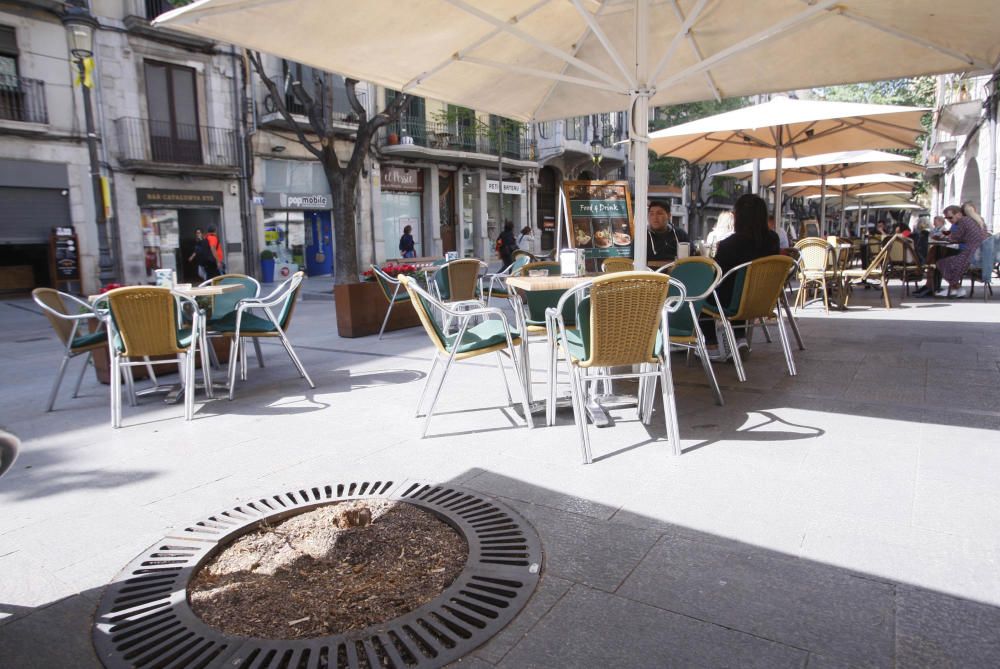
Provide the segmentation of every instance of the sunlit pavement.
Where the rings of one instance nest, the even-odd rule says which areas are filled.
[[[505,499],[539,529],[546,555],[541,586],[516,623],[460,665],[476,667],[851,666],[1000,666],[1000,295],[993,301],[902,298],[902,287],[892,286],[893,310],[880,309],[876,291],[855,291],[851,311],[826,313],[816,304],[799,313],[806,351],[795,351],[798,376],[788,377],[779,343],[766,343],[758,331],[742,385],[731,365],[715,365],[727,404],[716,407],[699,363],[673,356],[683,455],[670,457],[659,409],[646,429],[629,409],[614,412],[615,426],[591,431],[596,462],[584,467],[571,414],[560,412],[557,427],[526,430],[506,400],[495,362],[459,362],[448,378],[426,440],[413,414],[432,349],[419,328],[355,340],[338,338],[328,278],[309,280],[289,333],[317,388],[310,390],[277,344],[264,342],[265,369],[250,359],[249,379],[238,384],[235,401],[197,399],[194,421],[183,421],[183,408],[152,400],[123,409],[123,428],[110,429],[108,391],[89,370],[78,399],[69,398],[80,360],[73,360],[54,412],[44,413],[45,401],[62,352],[53,332],[30,299],[2,301],[0,424],[23,439],[22,456],[0,485],[0,667],[97,666],[89,630],[100,589],[135,555],[173,528],[251,497],[314,483],[408,478],[462,485]],[[539,347],[533,359],[535,392],[543,393],[544,357]]]

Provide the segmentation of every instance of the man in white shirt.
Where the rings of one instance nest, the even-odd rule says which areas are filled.
[[[773,231],[775,231],[779,239],[779,244],[781,249],[786,249],[790,247],[790,245],[787,233],[783,227],[777,227],[775,217],[772,215],[768,217],[768,227]]]

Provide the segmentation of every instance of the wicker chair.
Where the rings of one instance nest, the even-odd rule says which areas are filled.
[[[559,338],[570,379],[576,425],[579,433],[584,465],[593,461],[585,411],[588,383],[617,378],[639,378],[639,410],[642,423],[648,424],[651,419],[656,378],[660,378],[667,433],[673,455],[680,455],[680,447],[669,355],[663,344],[663,334],[668,332],[668,312],[675,312],[682,306],[685,295],[683,285],[664,275],[651,272],[618,272],[581,283],[565,293],[554,308],[547,311],[550,326]],[[550,370],[548,412],[549,423],[554,421],[556,379],[554,367]],[[568,305],[576,305],[578,329],[567,328],[563,318],[563,310]],[[611,374],[611,367],[640,366],[639,373]],[[668,296],[671,285],[676,287],[677,295]]]
[[[52,411],[69,359],[83,354],[87,356],[75,385],[72,397],[76,399],[84,375],[91,360],[93,351],[107,347],[107,336],[101,327],[92,333],[78,334],[81,323],[90,320],[100,320],[89,304],[72,295],[49,288],[37,288],[32,291],[33,299],[43,311],[65,348],[55,381],[49,395],[46,411]],[[67,307],[67,302],[77,309],[78,313],[71,313]]]
[[[789,375],[796,376],[796,370],[789,340],[785,329],[784,314],[780,302],[788,275],[795,266],[795,262],[787,256],[773,254],[732,268],[722,278],[722,282],[732,276],[734,280],[734,287],[730,303],[723,306],[716,290],[714,294],[715,305],[707,304],[703,312],[721,320],[737,371],[738,378],[742,382],[747,379],[738,348],[731,321],[746,321],[750,323],[760,319],[777,318],[779,336],[784,352]]]
[[[435,273],[430,283],[438,300],[445,303],[461,302],[478,300],[483,294],[481,276],[487,268],[486,262],[476,259],[459,259],[442,264]]]
[[[717,404],[724,405],[724,400],[708,356],[705,340],[698,322],[699,315],[721,280],[722,274],[721,267],[712,259],[696,256],[692,256],[661,267],[656,272],[666,274],[683,285],[686,295],[684,299],[688,309],[681,308],[669,321],[669,336],[671,345],[687,349],[689,358],[692,351],[699,351],[702,364],[715,396]],[[670,295],[678,295],[678,289],[672,285],[670,291]]]
[[[134,366],[147,365],[150,357],[172,355],[176,357],[182,378],[186,420],[191,420],[193,413],[195,366],[195,352],[201,343],[202,366],[207,394],[212,392],[208,360],[201,331],[202,321],[199,307],[194,299],[161,287],[140,286],[115,289],[101,296],[94,304],[95,312],[106,314],[108,344],[111,354],[111,424],[115,429],[121,426],[122,371]],[[185,309],[191,316],[190,327],[185,327],[182,314]]]
[[[268,295],[261,298],[240,300],[235,311],[215,324],[215,330],[232,339],[229,364],[229,400],[234,398],[237,365],[241,367],[241,380],[246,380],[245,355],[241,360],[239,353],[242,341],[246,338],[278,338],[301,376],[306,380],[310,388],[316,388],[295,352],[287,336],[287,331],[291,321],[304,273],[299,271],[283,282]],[[264,317],[251,313],[251,308],[263,311]],[[273,310],[276,306],[278,310],[277,316]]]
[[[913,239],[894,234],[886,246],[888,250],[888,263],[885,271],[890,279],[898,279],[903,282],[905,295],[909,296],[911,282],[916,284],[925,277],[926,269],[919,259]]]
[[[629,271],[634,271],[634,263],[631,258],[621,257],[611,257],[604,260],[602,264],[601,271],[604,273],[611,273]]]
[[[403,288],[398,279],[394,278],[387,274],[377,266],[372,263],[371,269],[379,287],[388,304],[386,313],[378,335],[379,341],[382,337],[386,326],[391,314],[392,310],[396,304],[410,301],[410,296]]]
[[[805,307],[807,302],[807,296],[810,286],[814,292],[814,300],[817,291],[822,290],[822,297],[825,310],[829,314],[829,285],[835,261],[833,247],[824,239],[816,237],[807,237],[796,242],[795,247],[799,252],[799,266],[798,279],[800,284],[795,303],[795,308]]]
[[[453,362],[495,353],[497,358],[509,403],[513,402],[503,365],[502,351],[510,356],[521,393],[521,401],[526,423],[530,429],[533,425],[526,390],[526,371],[523,367],[523,359],[519,361],[514,349],[521,344],[520,334],[509,326],[506,315],[501,309],[482,306],[473,309],[461,310],[438,300],[421,288],[409,277],[401,276],[400,281],[409,294],[415,310],[435,348],[434,354],[417,407],[416,416],[425,416],[421,437],[425,437],[444,382]],[[434,390],[430,404],[425,414],[421,412],[434,372],[442,361],[443,368]],[[458,326],[457,334],[449,335],[435,319],[435,312],[441,312],[451,322]],[[471,325],[472,319],[484,319],[479,324]]]
[[[842,273],[845,287],[845,294],[843,300],[843,304],[846,309],[852,293],[854,282],[863,283],[870,281],[877,282],[882,292],[885,309],[891,309],[891,302],[888,290],[887,266],[889,258],[889,244],[879,250],[866,268],[849,268]]]

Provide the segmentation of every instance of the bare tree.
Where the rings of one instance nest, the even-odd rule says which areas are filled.
[[[304,109],[309,126],[305,129],[290,113],[285,102],[285,96],[277,83],[265,72],[260,53],[249,50],[248,57],[279,112],[295,133],[299,142],[320,161],[330,188],[333,210],[335,284],[357,283],[359,279],[356,226],[358,184],[361,177],[365,159],[373,149],[372,141],[379,129],[398,119],[409,96],[399,95],[382,111],[369,118],[367,111],[358,98],[356,90],[357,80],[345,78],[344,92],[357,122],[356,130],[348,131],[333,124],[331,115],[334,94],[331,76],[316,71],[309,92],[302,81],[290,80],[290,90],[295,99]],[[350,157],[346,162],[339,158],[336,151],[336,140],[352,140],[353,146]],[[286,78],[290,75],[286,64],[283,69]]]

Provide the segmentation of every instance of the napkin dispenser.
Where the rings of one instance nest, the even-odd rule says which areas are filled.
[[[562,249],[559,254],[560,272],[562,276],[582,276],[586,274],[585,261],[585,252],[581,249]]]
[[[155,285],[162,287],[173,288],[176,283],[176,272],[172,269],[154,269]]]

